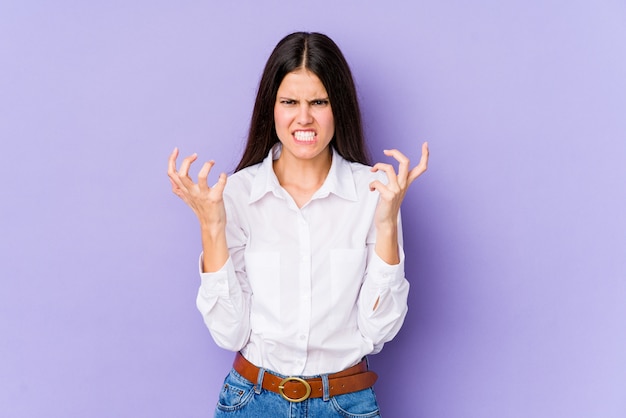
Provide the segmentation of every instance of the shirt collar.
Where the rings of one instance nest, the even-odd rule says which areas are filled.
[[[355,183],[350,163],[346,160],[331,146],[333,152],[331,166],[327,177],[321,188],[313,195],[312,199],[321,198],[328,196],[331,192],[341,198],[352,201],[357,201],[357,195]],[[282,197],[282,189],[273,169],[273,161],[279,157],[282,150],[282,144],[278,143],[272,147],[263,161],[262,161],[253,181],[250,193],[249,202],[251,204],[259,200],[268,193],[272,193],[278,197]]]

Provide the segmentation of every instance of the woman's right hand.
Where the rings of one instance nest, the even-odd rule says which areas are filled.
[[[169,157],[168,164],[168,173],[172,186],[172,191],[184,201],[194,212],[198,218],[202,227],[204,228],[224,230],[226,223],[226,214],[223,199],[223,192],[227,181],[227,177],[225,173],[221,173],[217,182],[212,188],[208,186],[207,178],[215,162],[211,161],[204,163],[198,175],[198,182],[195,184],[188,174],[191,164],[197,160],[197,153],[183,159],[180,170],[176,170],[176,160],[179,154],[178,148],[175,148]]]

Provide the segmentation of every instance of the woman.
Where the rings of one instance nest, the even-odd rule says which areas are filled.
[[[187,173],[197,154],[185,158],[177,172],[177,149],[170,155],[168,172],[174,192],[190,206],[200,221],[203,251],[197,305],[217,345],[237,352],[233,368],[225,380],[215,416],[262,417],[302,416],[323,417],[345,416],[376,417],[380,415],[372,387],[377,376],[367,368],[365,356],[379,352],[384,343],[392,339],[401,327],[407,310],[408,281],[404,278],[404,258],[399,210],[408,186],[427,169],[428,145],[424,143],[420,163],[411,170],[409,160],[396,149],[384,152],[398,161],[398,173],[392,165],[379,163],[369,168],[356,92],[349,67],[336,44],[324,34],[298,32],[281,39],[269,58],[259,85],[246,148],[235,173],[228,178],[222,173],[213,188],[206,181],[214,162],[203,164],[196,184]]]

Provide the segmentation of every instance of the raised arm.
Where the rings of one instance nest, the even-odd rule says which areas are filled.
[[[399,163],[397,174],[392,164],[378,163],[373,166],[372,171],[375,172],[380,170],[386,173],[389,180],[387,186],[379,181],[375,181],[370,184],[370,190],[377,190],[380,194],[380,199],[376,210],[374,222],[377,230],[376,253],[382,260],[389,264],[398,264],[400,261],[398,249],[398,216],[401,204],[411,183],[427,170],[429,152],[427,143],[423,143],[422,148],[422,154],[419,164],[410,170],[410,161],[406,156],[396,149],[384,151],[385,155],[394,157]]]
[[[209,174],[215,163],[211,161],[204,163],[198,175],[198,182],[194,183],[188,174],[192,163],[197,160],[197,153],[182,160],[180,170],[177,171],[176,162],[179,152],[176,147],[168,158],[168,173],[172,186],[172,191],[184,201],[195,212],[200,224],[203,254],[203,272],[215,272],[221,269],[229,258],[229,253],[226,238],[226,213],[223,198],[223,193],[227,180],[226,173],[221,173],[215,186],[209,187],[207,180]]]

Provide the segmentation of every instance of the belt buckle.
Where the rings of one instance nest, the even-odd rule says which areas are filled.
[[[280,395],[286,400],[290,402],[297,403],[301,402],[309,398],[311,393],[311,387],[309,383],[305,380],[301,378],[297,377],[287,377],[281,381],[278,387]],[[305,395],[299,398],[290,398],[284,393],[285,385],[288,381],[294,381],[303,384],[306,389]]]

